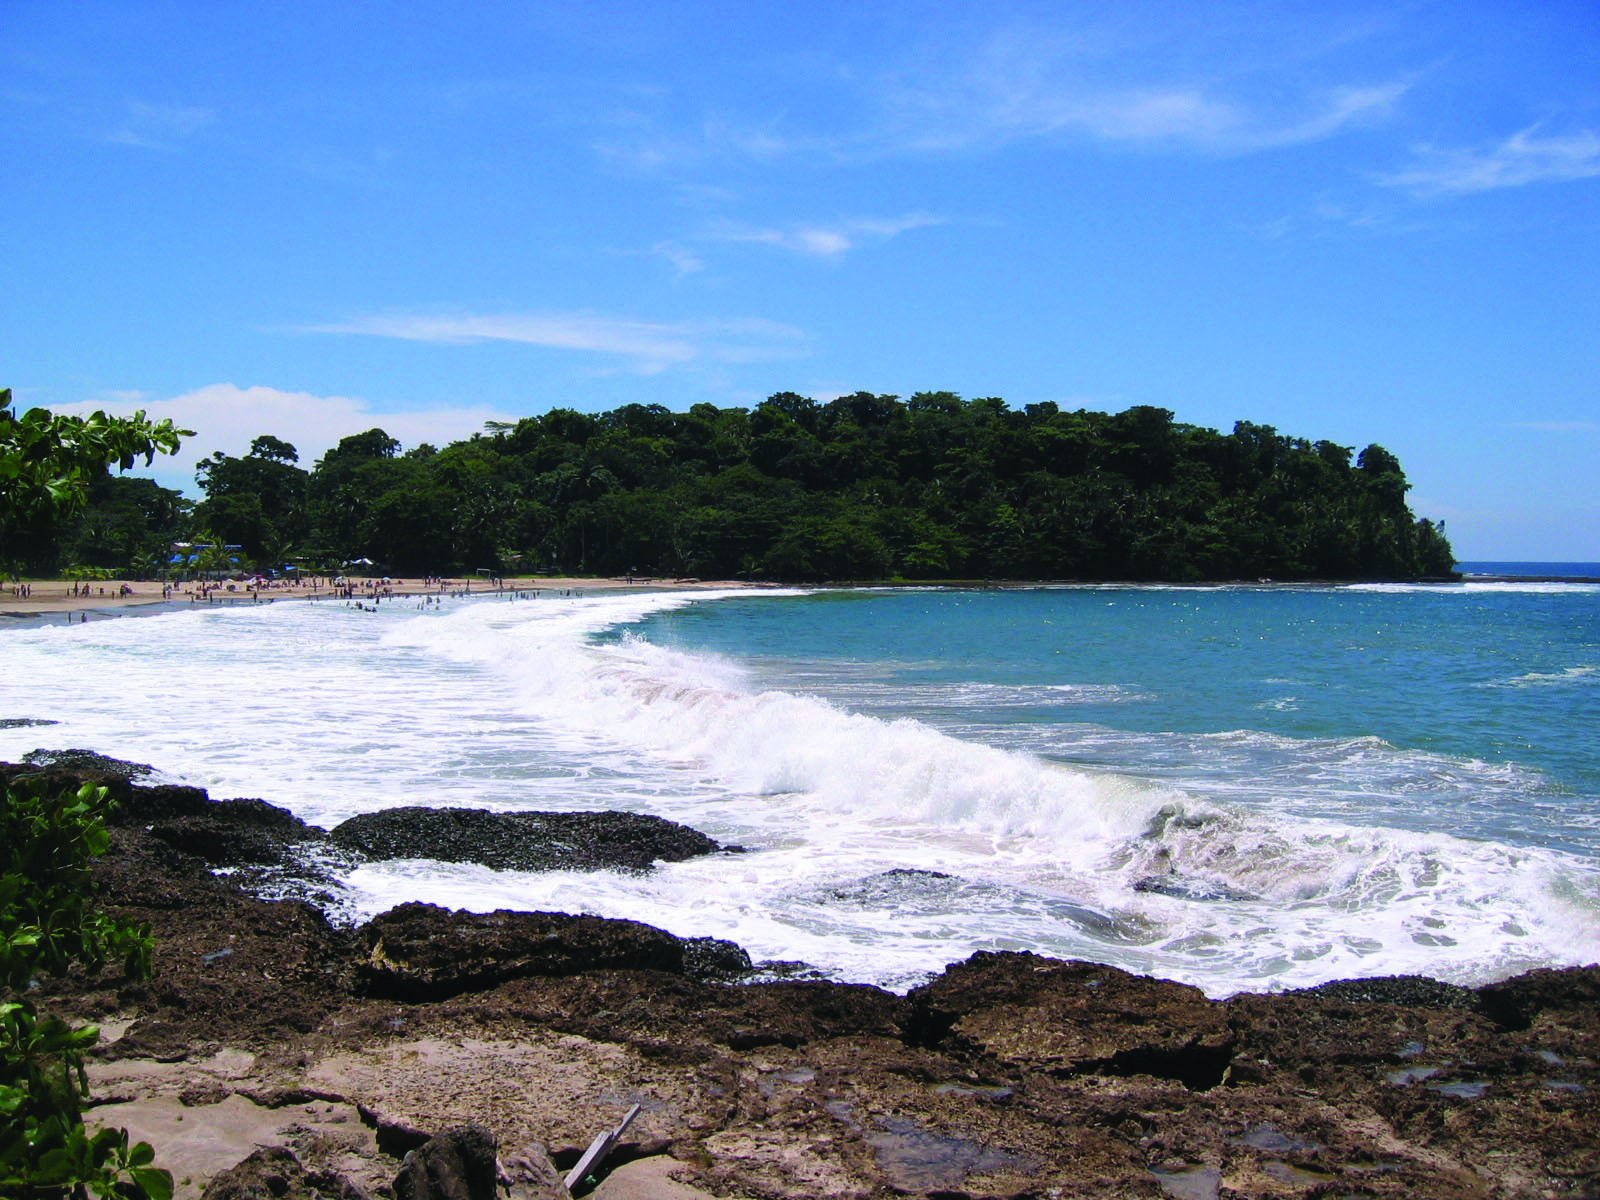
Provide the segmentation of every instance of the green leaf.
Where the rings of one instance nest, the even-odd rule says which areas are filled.
[[[170,1172],[163,1169],[151,1167],[139,1167],[129,1171],[133,1182],[149,1200],[171,1200],[174,1192],[173,1178]]]

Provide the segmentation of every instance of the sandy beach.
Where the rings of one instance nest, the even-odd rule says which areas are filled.
[[[643,589],[661,591],[743,588],[764,586],[744,581],[711,581],[689,578],[653,577],[516,577],[492,581],[482,578],[445,577],[431,581],[351,576],[336,586],[331,576],[297,581],[273,581],[256,589],[246,582],[228,581],[204,586],[195,581],[166,585],[159,581],[108,580],[76,585],[68,581],[33,581],[26,584],[28,595],[21,595],[19,585],[8,583],[0,594],[0,618],[27,618],[56,614],[87,615],[88,619],[117,616],[122,609],[199,604],[245,604],[295,600],[340,598],[348,586],[355,597],[437,595],[475,595],[511,592],[577,592]]]

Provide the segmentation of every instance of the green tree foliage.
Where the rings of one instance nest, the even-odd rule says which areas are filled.
[[[110,917],[91,906],[90,862],[109,847],[104,821],[110,807],[105,789],[90,785],[64,790],[27,776],[0,784],[0,1118],[0,1194],[43,1198],[92,1195],[170,1200],[171,1174],[152,1165],[154,1154],[148,1143],[131,1144],[123,1129],[87,1130],[81,1117],[88,1094],[83,1053],[99,1039],[96,1025],[74,1027],[57,1017],[40,1014],[27,993],[39,974],[63,974],[74,963],[93,973],[114,958],[133,979],[149,977],[152,942],[148,925]]]
[[[365,555],[405,574],[501,566],[500,552],[515,550],[521,562],[606,574],[641,572],[805,580],[899,577],[1140,579],[1409,577],[1448,574],[1454,565],[1441,527],[1413,518],[1405,504],[1406,480],[1395,457],[1376,445],[1362,451],[1284,436],[1269,426],[1241,422],[1229,433],[1176,423],[1168,410],[1145,406],[1110,414],[1039,404],[1018,412],[996,397],[965,400],[950,392],[919,393],[906,400],[861,391],[823,404],[793,393],[779,393],[752,409],[696,405],[685,414],[640,404],[593,416],[559,408],[413,459],[379,429],[346,441],[314,471],[310,491],[322,503],[319,533],[348,557]]]
[[[192,504],[178,491],[165,488],[148,479],[103,472],[89,483],[84,508],[55,526],[20,530],[11,544],[15,558],[34,572],[58,572],[73,564],[150,577],[166,563],[171,543],[182,538],[189,527]]]
[[[307,501],[310,474],[296,465],[299,456],[294,446],[268,434],[254,438],[247,456],[233,457],[217,452],[198,464],[196,479],[207,497],[195,509],[195,521],[223,537],[228,543],[241,546],[248,557],[257,561],[281,557],[281,549],[302,542],[310,528]]]
[[[1281,434],[1271,426],[1241,421],[1228,432],[1178,423],[1167,409],[1141,405],[1111,414],[1042,403],[1015,410],[997,396],[966,400],[951,392],[922,392],[905,399],[861,391],[824,403],[783,391],[751,409],[698,404],[685,413],[637,403],[595,415],[559,407],[443,447],[404,448],[381,428],[347,437],[306,472],[292,445],[262,434],[243,458],[214,455],[200,466],[206,496],[192,519],[268,566],[284,561],[292,547],[312,561],[339,564],[366,557],[400,575],[537,567],[598,574],[640,573],[810,581],[861,578],[1223,579],[1392,578],[1449,575],[1454,563],[1442,526],[1413,517],[1406,504],[1407,481],[1396,457],[1377,444],[1361,450]],[[75,560],[99,565],[114,556],[111,538],[102,551],[78,551]]]
[[[14,410],[10,388],[0,390],[0,564],[6,564],[12,553],[8,543],[17,530],[44,529],[85,507],[91,486],[114,464],[124,471],[142,456],[148,466],[157,453],[175,453],[187,431],[175,428],[170,420],[150,422],[141,410],[130,417],[113,417],[99,411],[87,417],[56,415],[38,407],[19,414]]]
[[[370,542],[379,531],[380,518],[373,513],[374,502],[381,496],[415,481],[395,478],[390,468],[410,460],[399,459],[400,442],[376,428],[344,439],[319,460],[306,489],[312,529],[312,552],[315,557],[337,561],[376,556],[367,553]]]

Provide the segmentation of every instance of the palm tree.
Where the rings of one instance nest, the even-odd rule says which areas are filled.
[[[205,531],[198,535],[194,545],[195,551],[188,564],[191,571],[200,576],[210,575],[220,577],[243,565],[231,554],[221,538],[211,531]]]

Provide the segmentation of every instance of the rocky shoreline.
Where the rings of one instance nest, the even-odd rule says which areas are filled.
[[[1475,990],[1418,978],[1341,981],[1308,991],[1211,1001],[1196,989],[1095,964],[981,952],[903,997],[871,987],[759,974],[732,943],[679,938],[642,923],[546,913],[467,914],[409,903],[354,928],[335,924],[305,898],[333,888],[340,863],[414,853],[507,864],[643,870],[672,855],[737,852],[674,823],[624,814],[495,814],[408,807],[319,831],[262,800],[212,801],[201,789],[142,785],[126,764],[43,755],[35,765],[0,765],[0,774],[38,771],[106,784],[122,802],[109,851],[97,868],[103,906],[154,925],[155,978],[138,983],[107,974],[41,981],[37,998],[62,1014],[103,1024],[92,1067],[96,1119],[152,1141],[186,1197],[423,1196],[477,1179],[498,1156],[501,1196],[563,1196],[555,1177],[634,1104],[641,1112],[594,1181],[578,1188],[600,1198],[789,1197],[1597,1197],[1600,1185],[1600,966],[1539,971]]]

